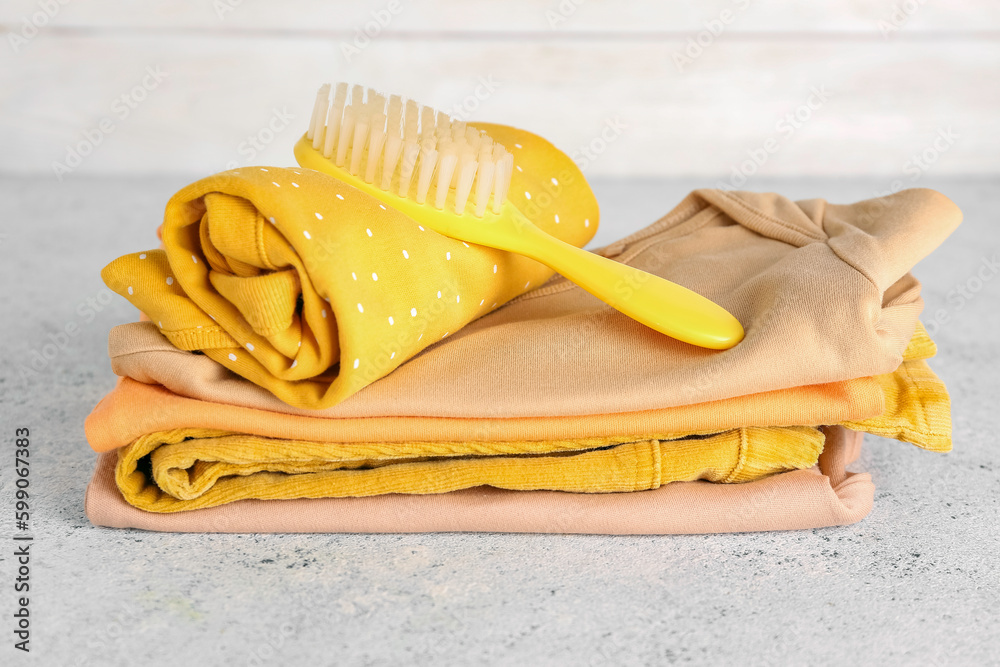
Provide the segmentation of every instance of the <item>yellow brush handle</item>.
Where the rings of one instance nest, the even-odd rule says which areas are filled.
[[[695,292],[659,277],[580,249],[548,234],[534,225],[508,201],[501,215],[488,212],[481,219],[469,213],[456,215],[384,191],[336,167],[319,153],[303,137],[294,148],[299,165],[329,174],[371,195],[440,233],[456,239],[521,254],[543,263],[626,315],[657,331],[690,344],[712,349],[729,349],[744,339],[744,331],[740,322],[723,308]]]
[[[624,314],[651,328],[681,341],[711,349],[729,349],[744,338],[744,329],[736,318],[720,306],[691,290],[654,275],[573,246],[551,236],[530,224],[522,224],[519,235],[524,241],[515,251],[541,262]]]

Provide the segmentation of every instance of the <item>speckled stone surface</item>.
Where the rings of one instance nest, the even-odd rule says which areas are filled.
[[[70,176],[61,184],[49,176],[0,178],[0,256],[2,445],[0,452],[0,665],[461,665],[784,664],[983,665],[1000,663],[1000,482],[997,453],[1000,331],[1000,278],[994,263],[1000,259],[1000,181],[977,178],[919,182],[951,196],[966,213],[961,229],[915,271],[924,284],[925,319],[943,309],[948,321],[932,327],[941,352],[931,364],[952,390],[955,452],[942,456],[869,436],[863,456],[852,468],[872,472],[878,489],[873,512],[864,522],[848,527],[784,533],[661,537],[470,534],[384,535],[175,535],[93,528],[83,514],[82,497],[95,458],[83,439],[82,420],[114,381],[106,356],[107,329],[136,317],[131,305],[105,292],[98,270],[119,254],[156,245],[154,230],[168,196],[191,179],[182,176],[132,180]],[[18,426],[30,427],[34,536],[31,577],[32,651],[29,657],[13,649],[13,433]],[[708,182],[601,181],[594,184],[603,208],[599,245],[634,231],[669,210],[687,191]],[[775,181],[758,178],[746,187],[846,203],[887,190],[892,179]]]

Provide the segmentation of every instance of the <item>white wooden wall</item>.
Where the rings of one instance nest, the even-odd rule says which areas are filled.
[[[0,48],[0,172],[35,172],[55,178],[53,163],[60,162],[76,173],[212,172],[234,163],[290,164],[292,143],[304,130],[316,86],[332,79],[359,82],[450,110],[474,93],[482,80],[495,82],[495,89],[476,102],[470,119],[501,122],[533,130],[588,162],[587,175],[701,176],[731,179],[733,167],[770,175],[913,174],[912,156],[923,154],[935,174],[1000,173],[1000,3],[989,0],[854,0],[831,2],[756,0],[708,0],[701,2],[650,2],[598,0],[513,0],[482,2],[395,0],[353,2],[234,0],[170,1],[2,0],[0,18],[6,32]],[[374,13],[391,19],[358,53],[344,54]],[[68,148],[96,143],[78,167],[67,163]],[[257,155],[245,141],[250,135],[269,142]],[[796,126],[777,123],[796,110],[804,120]],[[150,90],[136,90],[131,108],[120,98],[144,83]],[[700,35],[702,51],[684,51]],[[156,86],[149,70],[167,74]],[[579,150],[589,144],[597,150],[589,158]],[[677,55],[698,56],[678,66]],[[755,153],[761,167],[745,162]]]

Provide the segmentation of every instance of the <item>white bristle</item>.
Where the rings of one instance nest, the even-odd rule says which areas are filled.
[[[437,110],[436,115],[436,128],[439,136],[445,136],[450,135],[451,122],[449,116],[445,113]]]
[[[332,157],[336,148],[336,142],[339,135],[348,88],[346,83],[337,83],[333,104],[330,106],[326,122],[327,124],[323,152],[324,157],[328,159]]]
[[[356,106],[350,105],[344,109],[342,123],[338,142],[336,159],[335,163],[337,167],[343,168],[346,159],[347,151],[354,133]]]
[[[404,140],[409,141],[417,141],[419,133],[419,107],[415,101],[411,100],[407,100],[404,109],[403,130],[404,128]]]
[[[424,204],[429,191],[431,181],[438,155],[438,151],[434,147],[433,140],[427,140],[425,144],[421,145],[419,154],[418,177],[416,193],[416,200],[418,204]]]
[[[323,105],[323,87],[324,87],[330,84],[324,84],[319,90],[315,99],[312,114],[308,125],[306,129],[306,138],[311,141],[314,138],[317,118]]]
[[[398,95],[390,95],[387,113],[387,118],[390,125],[394,127],[399,127],[402,114],[402,98]]]
[[[324,127],[324,119],[326,110],[329,103],[330,88],[330,84],[323,84],[318,91],[314,104],[314,107],[309,127],[307,131],[307,138],[313,141],[313,149],[318,149],[322,142]]]
[[[402,138],[402,115],[403,105],[402,98],[398,95],[392,95],[389,99],[387,113],[386,136],[386,158],[390,157],[390,148],[394,137],[399,137],[401,143]],[[388,176],[390,182],[391,180],[396,160],[392,158],[392,166],[388,170]],[[387,185],[381,189],[389,189]],[[385,175],[383,175],[383,181],[385,181]]]
[[[351,151],[352,151],[349,172],[353,175],[359,175],[361,159],[369,137],[370,120],[367,114],[367,108],[363,108],[362,114],[358,117],[356,121]]]
[[[340,127],[343,110],[342,108],[338,109],[335,105],[330,105],[322,151],[323,156],[328,159],[333,156]]]
[[[493,196],[493,204],[492,208],[493,212],[499,214],[504,200],[506,197],[510,184],[513,167],[513,156],[500,145],[495,145],[495,149],[499,149],[501,157],[496,160],[496,168]],[[499,152],[494,149],[494,157]]]
[[[466,140],[474,154],[478,154],[482,140],[483,134],[474,128],[468,127],[466,130]]]
[[[462,153],[465,148],[464,143],[457,143],[450,140],[446,143],[454,147],[456,155],[456,167],[453,171],[450,180],[449,187],[453,188],[457,187],[457,183],[459,176],[459,169],[462,158]]]
[[[464,157],[459,166],[459,176],[458,183],[455,193],[455,204],[454,209],[455,213],[459,215],[463,214],[472,188],[476,173],[478,164],[476,160],[471,159],[472,153],[469,149],[465,154],[468,158]]]
[[[434,119],[435,113],[433,109],[428,107],[420,107],[420,130],[421,142],[435,138],[435,124]]]
[[[453,210],[457,215],[463,215],[470,201],[474,199],[474,214],[481,218],[492,203],[492,213],[499,213],[510,188],[513,175],[513,155],[484,132],[459,120],[452,120],[447,114],[395,95],[387,96],[361,86],[338,83],[331,97],[331,85],[325,84],[319,89],[306,135],[312,146],[339,167],[385,191],[396,191],[400,197],[413,197],[418,204],[425,205],[434,186],[433,204],[436,208]],[[453,206],[447,201],[454,191]]]
[[[343,106],[347,103],[347,98],[349,90],[348,84],[341,82],[336,85],[334,99],[335,104]]]
[[[479,164],[476,176],[477,180],[476,189],[476,201],[475,216],[482,217],[486,210],[494,182],[495,167],[495,163],[492,159],[492,149],[484,146],[480,149]]]
[[[459,185],[459,181],[463,166],[467,162],[475,160],[475,155],[466,143],[463,141],[457,145],[458,162],[452,178],[451,187],[457,189]]]
[[[475,157],[480,166],[477,170],[476,177],[476,189],[478,194],[480,186],[485,179],[487,188],[486,193],[488,195],[492,187],[492,178],[493,172],[491,168],[488,173],[484,173],[484,169],[489,165],[492,165],[492,148],[481,141],[480,146]]]
[[[415,141],[406,140],[403,146],[400,163],[400,176],[398,194],[402,197],[407,197],[409,192],[411,182],[420,150],[420,145]]]
[[[438,176],[435,194],[435,208],[440,209],[444,208],[451,186],[452,177],[454,173],[459,159],[453,144],[450,143],[446,146],[442,147],[438,167]]]
[[[382,173],[380,185],[382,190],[389,190],[394,172],[403,148],[403,139],[398,129],[394,130],[390,130],[386,139]]]
[[[365,180],[368,184],[374,182],[376,169],[380,159],[382,149],[386,136],[385,124],[386,120],[385,114],[378,113],[371,118],[371,127],[365,175]]]

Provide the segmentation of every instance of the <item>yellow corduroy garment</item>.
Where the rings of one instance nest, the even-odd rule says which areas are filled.
[[[181,350],[198,350],[295,407],[327,408],[389,373],[427,347],[519,295],[540,285],[554,274],[549,268],[522,256],[457,241],[420,226],[410,218],[334,178],[306,169],[247,167],[206,178],[181,190],[167,203],[162,230],[163,249],[125,255],[108,265],[101,274],[107,285],[137,306]],[[598,223],[597,203],[581,172],[567,156],[539,137],[507,128],[506,140],[522,140],[532,149],[519,152],[512,190],[535,192],[534,202],[522,210],[543,230],[580,248],[592,238]]]
[[[823,448],[823,432],[813,426],[749,427],[711,434],[659,434],[645,439],[605,437],[555,441],[479,442],[336,443],[280,439],[200,428],[184,428],[148,434],[120,449],[115,481],[127,502],[141,509],[156,512],[172,512],[209,507],[247,498],[275,499],[364,496],[392,493],[424,494],[446,492],[485,484],[510,490],[553,490],[588,493],[622,492],[652,489],[673,481],[705,480],[724,483],[753,481],[786,470],[808,468],[815,464]],[[897,372],[878,377],[886,397],[886,411],[878,417],[850,423],[850,427],[907,441],[929,450],[950,450],[950,405],[946,389],[924,360],[937,351],[924,328],[919,324]]]
[[[466,451],[447,456],[426,456],[430,453],[453,449],[448,443],[345,444],[279,440],[200,429],[184,429],[147,436],[120,451],[116,479],[127,502],[147,511],[168,512],[209,507],[246,498],[279,499],[310,497],[356,497],[392,493],[441,493],[485,484],[511,490],[547,489],[585,493],[624,492],[658,488],[663,483],[701,479],[717,482],[745,482],[785,470],[808,467],[815,464],[825,441],[820,429],[804,427],[768,428],[751,427],[700,438],[643,441],[581,451],[551,451],[552,443],[480,443],[475,457]],[[148,484],[145,472],[139,469],[141,459],[148,454],[155,485]]]

